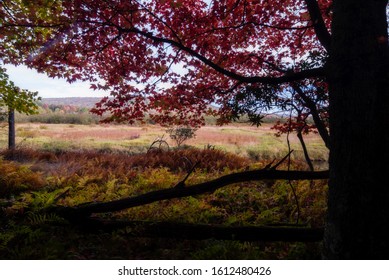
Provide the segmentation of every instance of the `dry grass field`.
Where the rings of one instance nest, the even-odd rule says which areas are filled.
[[[21,148],[32,148],[52,151],[65,150],[89,150],[130,152],[135,154],[145,152],[153,141],[159,138],[165,139],[173,149],[175,145],[164,128],[159,126],[147,125],[137,127],[125,125],[89,125],[24,123],[17,125],[17,145]],[[196,131],[196,136],[183,144],[199,148],[211,147],[257,160],[279,158],[286,154],[288,150],[288,143],[286,135],[279,137],[275,137],[275,131],[271,129],[272,124],[265,124],[259,127],[240,124],[224,126],[205,126]],[[328,152],[319,136],[312,134],[304,137],[311,157],[314,161],[322,162],[327,160]],[[295,150],[293,154],[294,159],[303,159],[302,149],[296,136],[292,133],[289,137],[290,148]],[[7,141],[7,132],[4,128],[0,135],[0,147],[6,147]]]

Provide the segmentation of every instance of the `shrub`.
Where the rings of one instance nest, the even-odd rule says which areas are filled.
[[[195,137],[195,133],[197,129],[190,127],[178,126],[180,127],[175,127],[167,129],[167,133],[168,133],[170,138],[176,143],[177,147],[180,147],[183,142],[187,141],[187,140]]]

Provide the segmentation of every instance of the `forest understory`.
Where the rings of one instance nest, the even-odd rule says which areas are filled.
[[[158,149],[136,154],[97,150],[59,150],[55,151],[27,148],[1,152],[0,169],[1,224],[0,229],[0,259],[316,259],[320,258],[321,242],[317,240],[306,242],[277,241],[245,240],[224,237],[180,236],[180,226],[197,225],[201,226],[287,228],[322,229],[324,225],[327,199],[327,180],[262,180],[238,183],[219,188],[212,192],[179,198],[167,199],[118,211],[92,214],[91,219],[122,223],[122,226],[111,228],[93,227],[67,219],[51,209],[76,207],[90,203],[107,202],[172,188],[184,180],[185,188],[234,173],[262,169],[281,161],[278,170],[307,170],[307,164],[302,160],[260,159],[236,154],[209,146],[204,148],[188,147],[165,150]],[[158,230],[153,236],[146,229],[151,226],[173,225],[168,233],[158,236]]]

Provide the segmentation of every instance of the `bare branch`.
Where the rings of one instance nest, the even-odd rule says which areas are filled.
[[[274,170],[280,165],[287,159],[288,159],[294,150],[293,149],[289,151],[287,155],[282,158],[276,165],[272,166],[270,166],[270,169]]]
[[[310,171],[314,171],[314,166],[313,168],[312,160],[310,159],[308,151],[302,134],[302,129],[304,128],[300,128],[297,133],[297,136],[299,140],[303,150],[304,156],[309,167]]]
[[[65,207],[59,210],[65,216],[67,215],[80,217],[84,216],[88,216],[94,213],[100,213],[118,211],[138,206],[144,205],[163,200],[192,196],[207,193],[212,193],[218,189],[228,185],[251,181],[256,181],[266,179],[299,180],[329,179],[329,171],[319,171],[315,172],[305,171],[280,171],[272,169],[260,169],[229,174],[210,181],[182,188],[172,188],[154,191],[134,197],[130,197],[108,202],[99,202],[73,207]]]
[[[189,177],[194,171],[197,166],[200,162],[201,161],[199,161],[195,163],[188,172],[185,178],[174,186],[174,188],[179,188],[187,186],[185,184],[186,181]]]

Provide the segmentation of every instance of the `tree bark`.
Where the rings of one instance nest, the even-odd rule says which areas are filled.
[[[12,150],[16,148],[15,133],[15,112],[13,108],[9,108],[8,113],[8,124],[9,128],[8,139],[8,149],[11,150]]]
[[[389,188],[387,176],[389,172],[389,111],[388,40],[386,10],[387,0],[333,0],[332,42],[328,67],[330,91],[330,170],[328,216],[324,239],[324,257],[330,259],[389,259]]]

